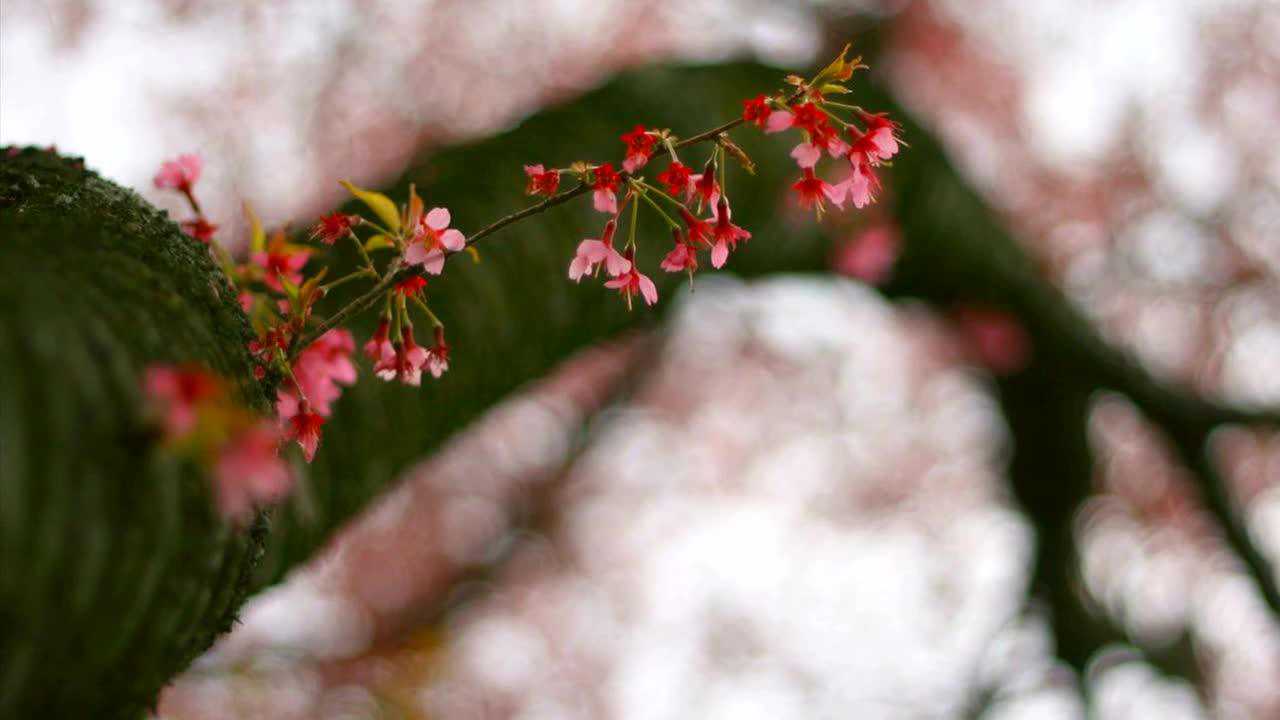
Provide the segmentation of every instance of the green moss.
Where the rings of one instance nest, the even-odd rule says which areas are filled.
[[[249,332],[243,315],[204,246],[184,235],[173,222],[133,193],[86,171],[79,160],[29,148],[0,156],[0,541],[0,717],[135,717],[168,679],[229,627],[249,585],[250,571],[261,550],[266,525],[236,531],[215,518],[202,470],[156,451],[154,435],[144,417],[139,390],[140,371],[151,362],[195,360],[234,382],[243,401],[263,412],[269,408],[268,396],[252,379],[245,343]]]

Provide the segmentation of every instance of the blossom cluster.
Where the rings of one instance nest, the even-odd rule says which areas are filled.
[[[630,308],[637,294],[650,306],[658,301],[657,285],[636,265],[636,216],[643,207],[656,213],[671,231],[672,246],[658,265],[662,271],[692,275],[701,267],[699,253],[707,251],[712,268],[722,268],[739,243],[752,237],[750,232],[734,223],[724,178],[730,157],[751,170],[751,159],[730,139],[727,131],[737,124],[751,125],[770,133],[799,130],[803,140],[790,152],[802,175],[791,187],[800,206],[822,214],[828,205],[862,208],[873,202],[882,185],[875,171],[900,151],[899,126],[885,116],[828,98],[849,92],[845,83],[860,66],[859,59],[847,59],[848,46],[836,59],[808,82],[794,75],[788,78],[791,90],[744,100],[741,119],[706,137],[716,143],[700,172],[681,161],[678,150],[693,141],[679,141],[669,130],[649,129],[639,124],[620,138],[625,147],[621,173],[609,162],[591,164],[579,162],[562,169],[547,169],[541,164],[525,166],[527,194],[556,197],[562,174],[575,175],[581,187],[591,189],[594,209],[609,216],[599,236],[581,240],[567,270],[569,279],[577,282],[588,275],[607,275],[605,287],[619,291]],[[824,154],[848,168],[845,177],[834,183],[820,177],[816,170]],[[659,151],[670,156],[667,166],[650,181],[639,173]],[[632,214],[626,239],[618,241],[617,230],[628,207]]]
[[[369,210],[365,215],[336,212],[320,219],[305,242],[290,241],[282,229],[268,235],[247,204],[246,211],[252,230],[247,257],[237,261],[213,239],[219,227],[207,220],[194,194],[203,166],[198,156],[184,155],[163,164],[154,181],[156,187],[175,191],[185,197],[195,217],[181,224],[189,235],[207,244],[237,291],[257,337],[249,345],[259,379],[280,378],[276,402],[279,436],[297,442],[308,462],[315,456],[324,424],[343,388],[356,382],[355,338],[339,325],[356,312],[381,306],[378,327],[361,349],[377,378],[418,387],[425,372],[438,379],[449,368],[450,354],[443,323],[430,308],[426,291],[431,277],[442,275],[449,255],[475,250],[471,244],[501,227],[579,195],[591,194],[592,208],[608,216],[598,236],[581,240],[567,268],[570,281],[605,275],[604,287],[617,291],[630,309],[638,296],[648,306],[658,302],[658,286],[637,264],[637,216],[642,211],[655,213],[670,231],[671,247],[658,265],[662,271],[688,274],[691,283],[705,252],[712,268],[721,268],[751,233],[734,222],[725,182],[730,159],[753,172],[753,161],[730,139],[729,131],[744,124],[772,133],[797,129],[803,138],[791,153],[802,173],[792,188],[800,205],[822,214],[828,205],[866,207],[882,187],[875,171],[900,151],[899,126],[884,116],[829,99],[849,91],[845,83],[862,64],[847,58],[848,48],[811,80],[788,76],[789,89],[743,101],[742,116],[713,130],[681,140],[669,130],[636,125],[620,137],[625,149],[617,169],[612,162],[576,162],[565,168],[524,165],[526,194],[545,197],[540,204],[487,226],[468,239],[457,227],[447,207],[428,208],[411,185],[405,203],[343,181],[342,185]],[[363,279],[373,285],[349,305],[322,320],[312,316],[315,305],[335,286]],[[341,278],[327,279],[326,250],[338,243],[352,243],[362,265]],[[816,173],[824,153],[849,170],[843,179],[831,183]],[[700,142],[711,142],[711,152],[700,165],[683,163],[678,151]],[[670,156],[666,166],[650,180],[642,173],[655,157]],[[425,321],[431,328],[431,345],[419,345],[414,323]],[[561,190],[564,175],[577,181],[573,188]],[[617,231],[630,210],[625,239]]]
[[[343,388],[356,382],[355,339],[349,330],[333,326],[312,338],[305,337],[314,324],[313,306],[336,286],[359,279],[385,281],[406,274],[387,288],[383,316],[378,330],[363,349],[379,378],[418,385],[424,370],[437,379],[448,369],[449,348],[442,323],[425,302],[426,276],[441,274],[446,253],[463,250],[466,238],[451,226],[450,211],[439,207],[428,210],[412,188],[409,201],[400,209],[385,195],[342,183],[371,209],[374,219],[336,212],[320,219],[311,231],[308,244],[291,241],[282,228],[268,235],[250,207],[245,208],[251,227],[249,251],[243,261],[237,261],[213,239],[218,227],[205,218],[194,193],[203,166],[197,156],[185,155],[163,164],[154,181],[157,188],[175,190],[185,197],[197,219],[183,222],[184,230],[209,246],[237,291],[241,307],[248,316],[256,336],[247,346],[256,363],[255,376],[265,380],[270,372],[283,379],[278,386],[275,406],[282,437],[297,442],[308,462],[315,457],[323,426]],[[316,261],[328,247],[347,240],[357,248],[364,265],[346,276],[327,282],[328,268]],[[423,348],[415,339],[411,310],[421,311],[433,328],[433,344]],[[381,269],[373,259],[383,251],[395,251]],[[208,232],[196,233],[191,228],[205,228]]]

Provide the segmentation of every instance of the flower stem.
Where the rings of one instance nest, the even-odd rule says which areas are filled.
[[[328,291],[352,280],[368,277],[378,278],[378,274],[371,269],[361,269],[321,286],[321,290]]]
[[[675,229],[679,229],[680,225],[675,221],[655,202],[649,197],[649,193],[643,189],[638,190],[638,196],[651,206],[660,215],[670,228]]]
[[[444,325],[437,316],[433,313],[429,307],[417,294],[410,297],[415,303],[428,317],[434,327],[443,327]]]
[[[376,275],[376,267],[364,246],[363,242],[359,238],[352,229],[348,228],[347,234],[356,247],[365,263],[368,270],[373,271]]]
[[[634,250],[635,246],[635,239],[637,224],[639,203],[634,203],[632,206],[632,211],[629,226],[629,234],[626,246]],[[632,190],[631,194],[637,194],[636,191]]]

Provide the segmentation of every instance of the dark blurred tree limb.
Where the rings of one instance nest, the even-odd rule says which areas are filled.
[[[1190,391],[1155,379],[1128,354],[1105,341],[1094,326],[1041,273],[989,207],[950,162],[939,140],[893,103],[887,104],[904,123],[904,135],[912,145],[889,172],[892,212],[905,237],[905,249],[886,294],[922,298],[944,312],[974,302],[1011,311],[1031,337],[1034,357],[1022,375],[998,379],[1000,399],[1015,442],[1009,470],[1011,488],[1037,529],[1038,537],[1032,583],[1033,590],[1049,607],[1060,657],[1082,674],[1089,658],[1111,643],[1137,644],[1113,621],[1088,606],[1078,577],[1079,563],[1070,520],[1091,490],[1094,464],[1086,433],[1090,396],[1100,390],[1113,390],[1127,397],[1172,440],[1230,547],[1241,559],[1273,616],[1280,618],[1280,598],[1273,569],[1244,529],[1228,488],[1206,454],[1205,439],[1223,423],[1280,427],[1280,409],[1242,409],[1207,400]],[[1147,660],[1162,671],[1187,678],[1203,693],[1196,663],[1185,638],[1169,648],[1141,648]],[[859,36],[873,57],[886,35],[874,25]],[[879,103],[893,99],[888,89],[863,87],[864,102]],[[827,45],[839,46],[851,31],[837,22]]]

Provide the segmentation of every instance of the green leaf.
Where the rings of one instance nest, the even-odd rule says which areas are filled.
[[[340,180],[340,184],[375,213],[388,229],[398,233],[401,228],[401,215],[395,203],[387,196],[379,192],[363,189],[358,187],[346,180]]]
[[[299,287],[290,281],[285,275],[282,274],[277,277],[278,281],[284,290],[287,296],[292,300],[296,301],[299,296]]]
[[[392,238],[384,234],[378,234],[368,239],[364,244],[365,250],[370,252],[381,249],[394,247],[394,243]]]
[[[264,251],[266,242],[266,234],[258,217],[247,200],[244,204],[244,211],[250,222],[251,228],[251,251],[256,253]]]

